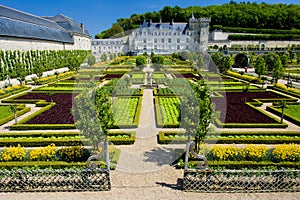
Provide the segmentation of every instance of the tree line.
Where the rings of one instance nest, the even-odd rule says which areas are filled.
[[[246,3],[244,2],[238,3],[231,1],[229,4],[205,6],[206,7],[197,6],[182,8],[178,6],[173,7],[169,6],[166,6],[159,11],[149,12],[142,14],[134,14],[127,18],[119,18],[117,21],[111,28],[96,35],[95,38],[108,38],[132,29],[138,28],[141,23],[145,20],[149,21],[151,19],[155,22],[159,22],[161,18],[163,22],[171,22],[173,18],[175,22],[187,22],[193,11],[195,18],[206,17],[210,17],[211,21],[210,26],[220,25],[224,27],[238,27],[262,29],[283,29],[287,30],[296,29],[300,29],[300,5],[289,4],[270,4],[264,3],[258,4],[254,2],[252,3]]]
[[[43,72],[50,70],[66,67],[73,71],[79,70],[80,65],[84,62],[88,55],[90,51],[80,50],[61,50],[57,51],[53,50],[40,50],[22,51],[18,50],[10,51],[4,51],[0,50],[0,80],[5,80],[7,77],[12,78],[17,78],[22,81],[24,81],[27,75],[35,74],[39,77],[42,77]]]

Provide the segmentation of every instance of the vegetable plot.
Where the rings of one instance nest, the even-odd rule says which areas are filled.
[[[172,125],[179,126],[179,120],[180,110],[178,109],[180,104],[180,102],[178,98],[176,97],[158,97],[158,102],[160,107],[162,122],[165,125]]]
[[[139,97],[118,97],[114,99],[113,104],[113,108],[115,124],[113,125],[118,126],[122,126],[128,127],[137,126],[138,120],[137,113],[138,111]]]

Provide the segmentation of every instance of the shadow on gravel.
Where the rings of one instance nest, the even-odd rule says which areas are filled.
[[[184,150],[182,149],[168,148],[164,147],[160,147],[160,148],[150,150],[150,151],[144,153],[144,156],[147,158],[143,160],[146,162],[150,162],[155,164],[158,166],[170,165],[174,163],[183,153]]]
[[[178,178],[177,180],[177,184],[173,184],[161,182],[156,182],[156,184],[162,186],[162,187],[166,187],[174,190],[182,190],[183,186],[182,188],[183,184],[183,180],[182,178]]]

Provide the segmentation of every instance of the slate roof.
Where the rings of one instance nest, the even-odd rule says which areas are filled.
[[[73,20],[65,16],[63,17],[66,19],[65,22],[61,21],[57,22],[49,19],[37,16],[7,7],[0,4],[0,36],[23,38],[36,39],[43,40],[60,42],[69,43],[74,43],[74,40],[72,34],[73,33],[81,32],[80,34],[89,35],[87,31],[83,34],[79,24]],[[53,19],[56,19],[57,16],[55,16]],[[63,15],[58,15],[59,16]]]
[[[148,28],[150,32],[152,32],[157,29],[159,29],[172,30],[173,32],[178,31],[185,33],[188,28],[189,28],[188,23],[173,23],[148,23],[144,20],[143,24],[140,27],[140,29],[144,28]]]
[[[57,15],[52,17],[45,17],[43,18],[48,19],[54,21],[68,32],[81,34],[83,35],[90,36],[89,33],[85,27],[84,32],[82,31],[81,26],[79,23],[68,17],[62,14]]]

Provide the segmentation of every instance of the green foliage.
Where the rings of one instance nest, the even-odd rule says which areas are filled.
[[[90,54],[87,58],[87,61],[88,65],[94,65],[96,61],[96,60],[95,56],[91,55]]]
[[[266,73],[267,69],[266,62],[264,58],[262,57],[264,56],[258,56],[256,60],[255,69],[255,74],[256,72],[259,76],[259,78]]]
[[[242,35],[237,34],[233,35],[229,35],[228,38],[230,40],[263,40],[296,40],[300,39],[300,36],[298,35],[289,34],[283,35]]]
[[[145,66],[147,62],[147,58],[144,56],[137,56],[136,59],[136,65],[137,67],[141,67],[141,68]]]
[[[114,37],[120,37],[124,35],[124,30],[120,25],[116,24],[114,24],[111,28],[102,32],[100,33],[102,34],[98,34],[94,37],[97,39],[104,39]]]

